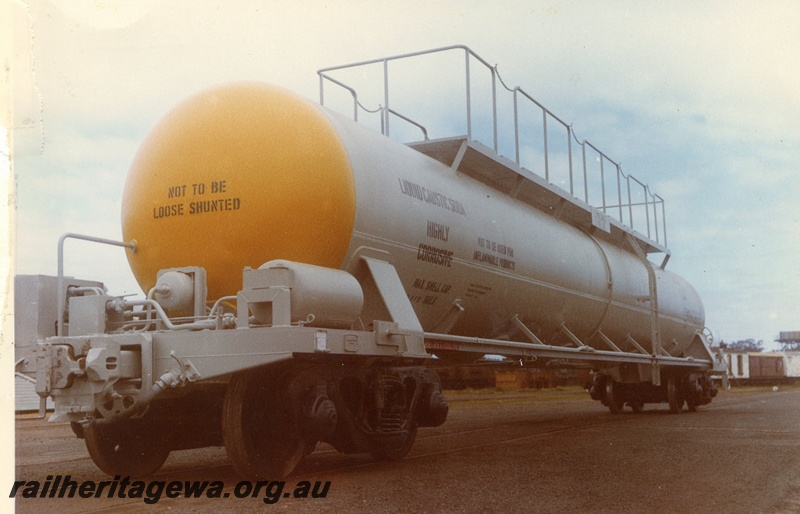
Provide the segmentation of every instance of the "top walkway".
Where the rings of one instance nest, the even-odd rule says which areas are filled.
[[[664,253],[663,266],[671,256],[667,244],[664,200],[641,181],[623,172],[619,164],[590,142],[578,140],[571,126],[554,114],[520,87],[507,88],[495,67],[465,46],[457,45],[320,69],[320,103],[326,105],[325,83],[331,83],[350,95],[353,119],[368,125],[457,170],[600,238],[621,246],[628,245],[630,235],[645,253]],[[335,107],[335,94],[328,92],[328,107]],[[348,110],[348,100],[339,99],[338,107]],[[428,132],[442,132],[444,136],[431,139]],[[369,109],[366,102],[378,105]],[[457,99],[463,94],[464,103]]]

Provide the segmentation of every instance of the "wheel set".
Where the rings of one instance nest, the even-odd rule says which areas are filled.
[[[76,435],[84,437],[89,452],[98,467],[110,475],[138,477],[152,474],[160,468],[172,450],[224,444],[234,470],[243,478],[263,480],[282,479],[293,471],[306,455],[312,452],[318,441],[325,441],[344,453],[368,453],[378,460],[400,460],[411,451],[419,426],[439,426],[447,417],[448,408],[435,373],[422,366],[388,366],[371,368],[327,367],[301,362],[269,367],[260,367],[233,374],[227,384],[217,389],[215,407],[210,403],[191,404],[177,403],[151,404],[141,418],[120,420],[103,419],[99,412],[96,419],[84,426],[75,424]]]
[[[716,394],[716,388],[712,380],[705,375],[693,373],[669,373],[658,387],[648,382],[636,383],[628,383],[618,382],[608,375],[600,374],[595,377],[595,381],[590,391],[591,397],[606,406],[612,414],[621,414],[627,405],[633,413],[641,413],[646,403],[667,403],[671,414],[681,413],[685,407],[690,412],[695,412],[699,406],[709,403]]]

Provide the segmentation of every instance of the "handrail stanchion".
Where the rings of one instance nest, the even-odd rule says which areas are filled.
[[[493,113],[493,127],[494,149],[495,153],[499,153],[497,118],[497,107],[496,84],[496,70],[493,68],[491,68],[492,80],[492,91]]]
[[[629,174],[626,178],[627,185],[628,201],[630,227],[633,228],[633,208],[631,192],[631,177]]]
[[[657,243],[659,240],[659,231],[658,224],[657,209],[655,196],[651,194],[648,186],[648,193],[653,199],[653,215],[654,223],[655,239]]]
[[[604,162],[605,160],[602,154],[600,154],[600,164],[601,184],[602,204],[602,208],[604,215],[606,212],[606,208],[607,204],[606,199],[605,185],[604,170]]]
[[[518,115],[518,88],[513,89],[513,102],[514,120],[515,142],[516,164],[521,167],[520,156],[519,126]]]
[[[619,221],[624,224],[623,215],[623,209],[621,191],[621,169],[619,165],[616,165],[617,186],[619,211]]]
[[[470,68],[470,56],[469,49],[465,49],[465,54],[466,92],[466,100],[467,132],[467,136],[469,140],[472,140],[472,131],[471,108],[471,91]]]
[[[568,155],[569,158],[568,163],[569,169],[570,189],[570,193],[574,198],[574,190],[573,167],[572,144],[572,131],[571,126],[567,126]]]
[[[389,114],[389,102],[388,69],[388,59],[383,59],[384,79],[384,115],[385,121],[384,128],[385,126],[385,131],[384,135],[388,136],[390,135]]]
[[[647,228],[647,237],[650,238],[650,221],[649,204],[649,200],[647,192],[646,186],[639,181],[643,188],[643,192],[645,200],[645,208]]]
[[[543,138],[544,148],[545,170],[545,179],[549,182],[549,157],[548,148],[547,125],[547,110],[543,108],[542,110],[543,116]]]
[[[665,209],[665,203],[664,199],[659,196],[662,209],[662,216],[663,232],[664,238],[663,247],[667,247],[668,244],[667,239],[666,222]]]
[[[583,170],[584,186],[584,190],[585,202],[589,205],[589,196],[588,181],[587,172],[586,149],[586,141],[584,140],[581,144],[582,150]]]

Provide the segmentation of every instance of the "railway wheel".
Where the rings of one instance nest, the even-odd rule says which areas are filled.
[[[621,395],[620,388],[615,381],[608,376],[605,381],[605,400],[611,414],[620,414],[623,410],[625,402]]]
[[[679,382],[679,377],[675,375],[670,375],[667,382],[667,397],[669,408],[671,413],[680,413],[683,408],[684,401]]]
[[[291,412],[291,406],[286,404],[281,392],[279,374],[261,369],[255,369],[234,375],[228,386],[223,406],[222,423],[224,445],[235,471],[244,478],[275,479],[284,478],[299,464],[306,452],[306,444],[294,425]]]
[[[86,447],[94,463],[104,472],[112,476],[120,476],[141,477],[153,474],[163,465],[171,450],[166,437],[158,430],[156,425],[145,418],[128,420],[108,425],[100,425],[92,422],[83,430]]]
[[[687,377],[685,384],[685,397],[687,409],[690,412],[695,412],[702,401],[703,391],[702,387],[696,378]]]
[[[386,461],[401,460],[407,456],[414,444],[417,432],[417,427],[410,428],[400,442],[394,441],[394,444],[387,444],[383,441],[377,442],[369,452],[375,460]]]

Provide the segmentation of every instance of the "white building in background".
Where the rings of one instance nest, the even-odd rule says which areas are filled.
[[[734,380],[748,380],[765,382],[789,379],[796,379],[800,382],[800,351],[772,352],[758,352],[730,351],[724,350],[724,357],[727,367],[728,378]]]
[[[791,352],[785,352],[786,366],[785,364],[786,373],[787,377],[800,377],[800,351],[795,351]]]
[[[40,397],[35,393],[35,384],[17,376],[15,379],[15,412],[38,411],[40,407]],[[54,407],[52,399],[47,397],[47,409],[51,411]]]

